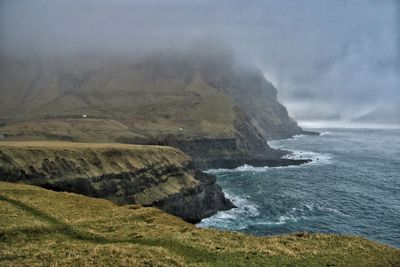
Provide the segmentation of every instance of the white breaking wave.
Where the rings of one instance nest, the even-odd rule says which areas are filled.
[[[333,133],[326,131],[323,132],[322,133],[321,131],[320,136],[325,136],[330,135]]]
[[[237,208],[232,209],[227,211],[222,211],[208,218],[203,219],[197,226],[201,228],[207,228],[214,227],[219,229],[236,230],[245,230],[248,226],[265,225],[281,225],[290,222],[297,222],[298,219],[290,211],[286,214],[280,215],[275,219],[267,220],[262,218],[258,218],[260,214],[257,204],[251,202],[248,196],[241,197],[230,194],[225,192],[226,197],[232,201]]]
[[[260,215],[258,207],[255,203],[251,202],[248,196],[237,196],[224,192],[227,198],[230,199],[237,208],[232,209],[227,211],[222,211],[208,218],[204,219],[196,225],[201,228],[216,227],[222,229],[236,230],[240,230],[245,229],[248,225],[248,218],[254,218]]]
[[[289,151],[288,155],[283,156],[283,158],[292,159],[308,159],[313,160],[309,163],[297,166],[300,167],[305,165],[316,164],[320,165],[325,164],[331,164],[333,159],[332,155],[328,153],[319,153],[310,151],[300,150],[294,150],[289,147],[291,146],[285,143],[295,141],[301,138],[309,138],[310,136],[300,134],[295,136],[291,139],[271,141],[269,144],[272,148],[276,149],[280,149]],[[331,133],[326,131],[321,133],[320,132],[320,136],[324,136],[331,135]]]
[[[204,172],[215,174],[219,173],[234,172],[263,172],[270,168],[270,167],[267,166],[263,167],[256,167],[246,164],[243,165],[233,169],[227,169],[223,168],[217,169],[211,169]]]
[[[254,172],[252,173],[260,172],[264,172],[269,169],[292,168],[301,167],[312,164],[313,165],[317,164],[319,165],[332,164],[333,155],[326,153],[320,153],[308,151],[300,150],[292,150],[286,145],[282,143],[286,141],[291,140],[295,141],[301,138],[308,138],[308,135],[300,134],[301,135],[296,135],[289,139],[272,141],[268,143],[272,148],[286,150],[290,152],[289,154],[282,157],[288,159],[295,159],[299,160],[306,159],[310,159],[311,162],[300,165],[279,166],[275,167],[261,166],[263,167],[256,167],[246,164],[233,169],[220,168],[218,169],[210,169],[205,172],[215,174],[221,173],[238,172]],[[330,135],[331,133],[326,131],[321,133],[320,136]]]
[[[298,150],[292,150],[291,153],[283,157],[283,158],[292,159],[309,159],[313,160],[309,163],[306,164],[319,164],[317,165],[326,164],[331,164],[332,162],[333,157],[331,154],[325,153],[320,153],[308,151]],[[303,165],[298,165],[301,166]]]
[[[288,159],[295,159],[299,160],[304,159],[310,159],[311,162],[300,165],[279,166],[273,167],[263,166],[265,167],[256,167],[246,164],[233,169],[227,169],[223,168],[215,169],[211,169],[204,172],[214,174],[222,173],[237,172],[251,172],[255,173],[268,171],[270,169],[294,168],[303,167],[309,165],[324,165],[332,163],[333,155],[326,153],[320,153],[308,151],[298,150],[292,150],[289,154],[282,157]]]
[[[226,211],[222,211],[208,218],[202,220],[202,221],[196,225],[201,228],[208,228],[212,227],[222,229],[237,231],[243,230],[251,226],[272,226],[276,225],[277,226],[289,223],[295,223],[301,220],[307,219],[307,217],[314,216],[323,216],[320,212],[327,213],[335,213],[341,216],[349,217],[349,215],[345,214],[338,210],[333,208],[323,206],[319,204],[304,204],[299,203],[297,207],[292,207],[283,213],[265,217],[260,215],[259,206],[255,203],[252,202],[248,196],[237,196],[225,192],[225,194],[234,204],[237,208]]]

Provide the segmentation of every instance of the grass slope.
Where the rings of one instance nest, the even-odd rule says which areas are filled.
[[[23,139],[32,140],[60,140],[71,141],[92,142],[96,139],[96,142],[103,142],[118,141],[118,138],[130,139],[135,138],[143,138],[143,136],[130,130],[126,125],[111,119],[95,119],[89,118],[85,119],[79,118],[70,119],[64,118],[65,119],[39,119],[35,120],[18,122],[0,126],[0,130],[1,134],[6,135],[8,140],[19,140]]]
[[[0,154],[7,155],[13,160],[18,162],[18,167],[27,168],[31,165],[37,164],[45,159],[53,159],[57,157],[61,157],[73,161],[77,164],[85,159],[89,159],[96,156],[96,160],[101,161],[102,164],[96,165],[88,163],[89,166],[85,169],[87,175],[98,175],[102,174],[115,173],[143,168],[149,165],[175,165],[180,167],[187,165],[191,158],[178,149],[166,146],[144,145],[136,145],[113,143],[85,143],[54,141],[0,141]],[[2,165],[8,164],[3,158],[3,160]]]
[[[132,140],[136,137],[155,137],[171,134],[185,138],[214,137],[230,137],[234,136],[235,104],[230,96],[209,85],[193,67],[194,63],[182,62],[176,59],[133,61],[117,60],[117,64],[107,59],[100,64],[85,64],[75,57],[72,64],[63,64],[51,61],[39,62],[34,60],[24,63],[18,60],[0,59],[0,120],[8,121],[5,126],[0,125],[0,133],[8,135],[11,139],[40,140],[67,138],[84,143],[92,138],[98,141],[115,142],[124,139]],[[83,114],[89,115],[87,119],[82,119]]]
[[[0,266],[66,265],[75,266],[89,265],[101,266],[266,266],[400,266],[400,250],[361,238],[355,237],[320,234],[301,234],[267,237],[255,237],[237,233],[200,229],[179,219],[154,208],[144,208],[137,206],[117,206],[108,201],[69,193],[57,193],[29,185],[13,184],[0,182]]]

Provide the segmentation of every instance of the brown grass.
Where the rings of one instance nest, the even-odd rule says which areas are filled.
[[[0,183],[0,265],[7,266],[61,265],[80,266],[235,266],[398,266],[400,262],[400,250],[358,237],[318,234],[298,234],[268,237],[255,237],[237,233],[213,230],[199,229],[194,226],[154,208],[141,208],[137,206],[117,206],[106,200],[90,198],[70,193],[57,193],[32,186],[18,184]]]

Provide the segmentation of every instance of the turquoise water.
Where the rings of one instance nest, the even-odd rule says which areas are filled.
[[[297,136],[291,139],[270,142],[271,146],[293,151],[293,158],[312,158],[313,162],[300,166],[269,168],[256,168],[249,166],[243,166],[233,170],[209,170],[216,175],[219,183],[238,208],[219,213],[202,221],[198,226],[234,230],[259,235],[281,234],[301,231],[348,234],[362,236],[398,247],[400,247],[400,129],[332,129],[311,129],[321,132],[322,136]]]

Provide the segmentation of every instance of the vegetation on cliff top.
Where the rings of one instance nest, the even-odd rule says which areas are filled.
[[[84,177],[103,175],[111,173],[120,173],[156,165],[174,165],[178,167],[183,167],[190,164],[191,158],[178,149],[165,146],[135,145],[112,143],[83,143],[52,141],[1,141],[0,144],[2,159],[1,166],[10,168],[15,167],[28,171],[33,168],[39,168],[41,163],[46,160],[52,160],[59,158],[71,161],[81,168],[80,170],[65,166],[58,168],[54,165],[51,171],[58,171],[63,172],[52,176],[53,179],[79,175]]]
[[[38,141],[32,142],[15,142],[1,141],[0,146],[0,180],[14,182],[23,182],[41,186],[51,189],[74,192],[92,196],[103,197],[118,203],[130,203],[127,198],[131,198],[136,203],[143,205],[148,205],[197,186],[199,182],[187,168],[190,164],[191,158],[181,151],[171,147],[134,145],[103,143],[83,143]],[[121,178],[117,175],[126,175]],[[131,182],[130,186],[125,184]]]
[[[290,265],[309,266],[395,266],[400,264],[400,250],[362,238],[322,234],[298,234],[268,237],[255,237],[242,234],[208,229],[199,229],[194,226],[154,208],[144,208],[136,205],[124,206],[117,206],[106,200],[96,199],[69,193],[59,193],[28,185],[0,182],[0,262],[2,266],[65,265],[176,266],[286,266]]]
[[[17,182],[22,182],[57,191],[64,191],[77,193],[93,197],[105,198],[117,204],[138,204],[146,206],[155,206],[169,213],[180,217],[191,222],[197,222],[204,218],[213,215],[218,211],[232,208],[233,204],[225,198],[223,193],[214,176],[203,173],[193,168],[191,158],[178,149],[164,146],[132,145],[104,143],[79,143],[46,141],[18,142],[0,141],[0,181]]]

